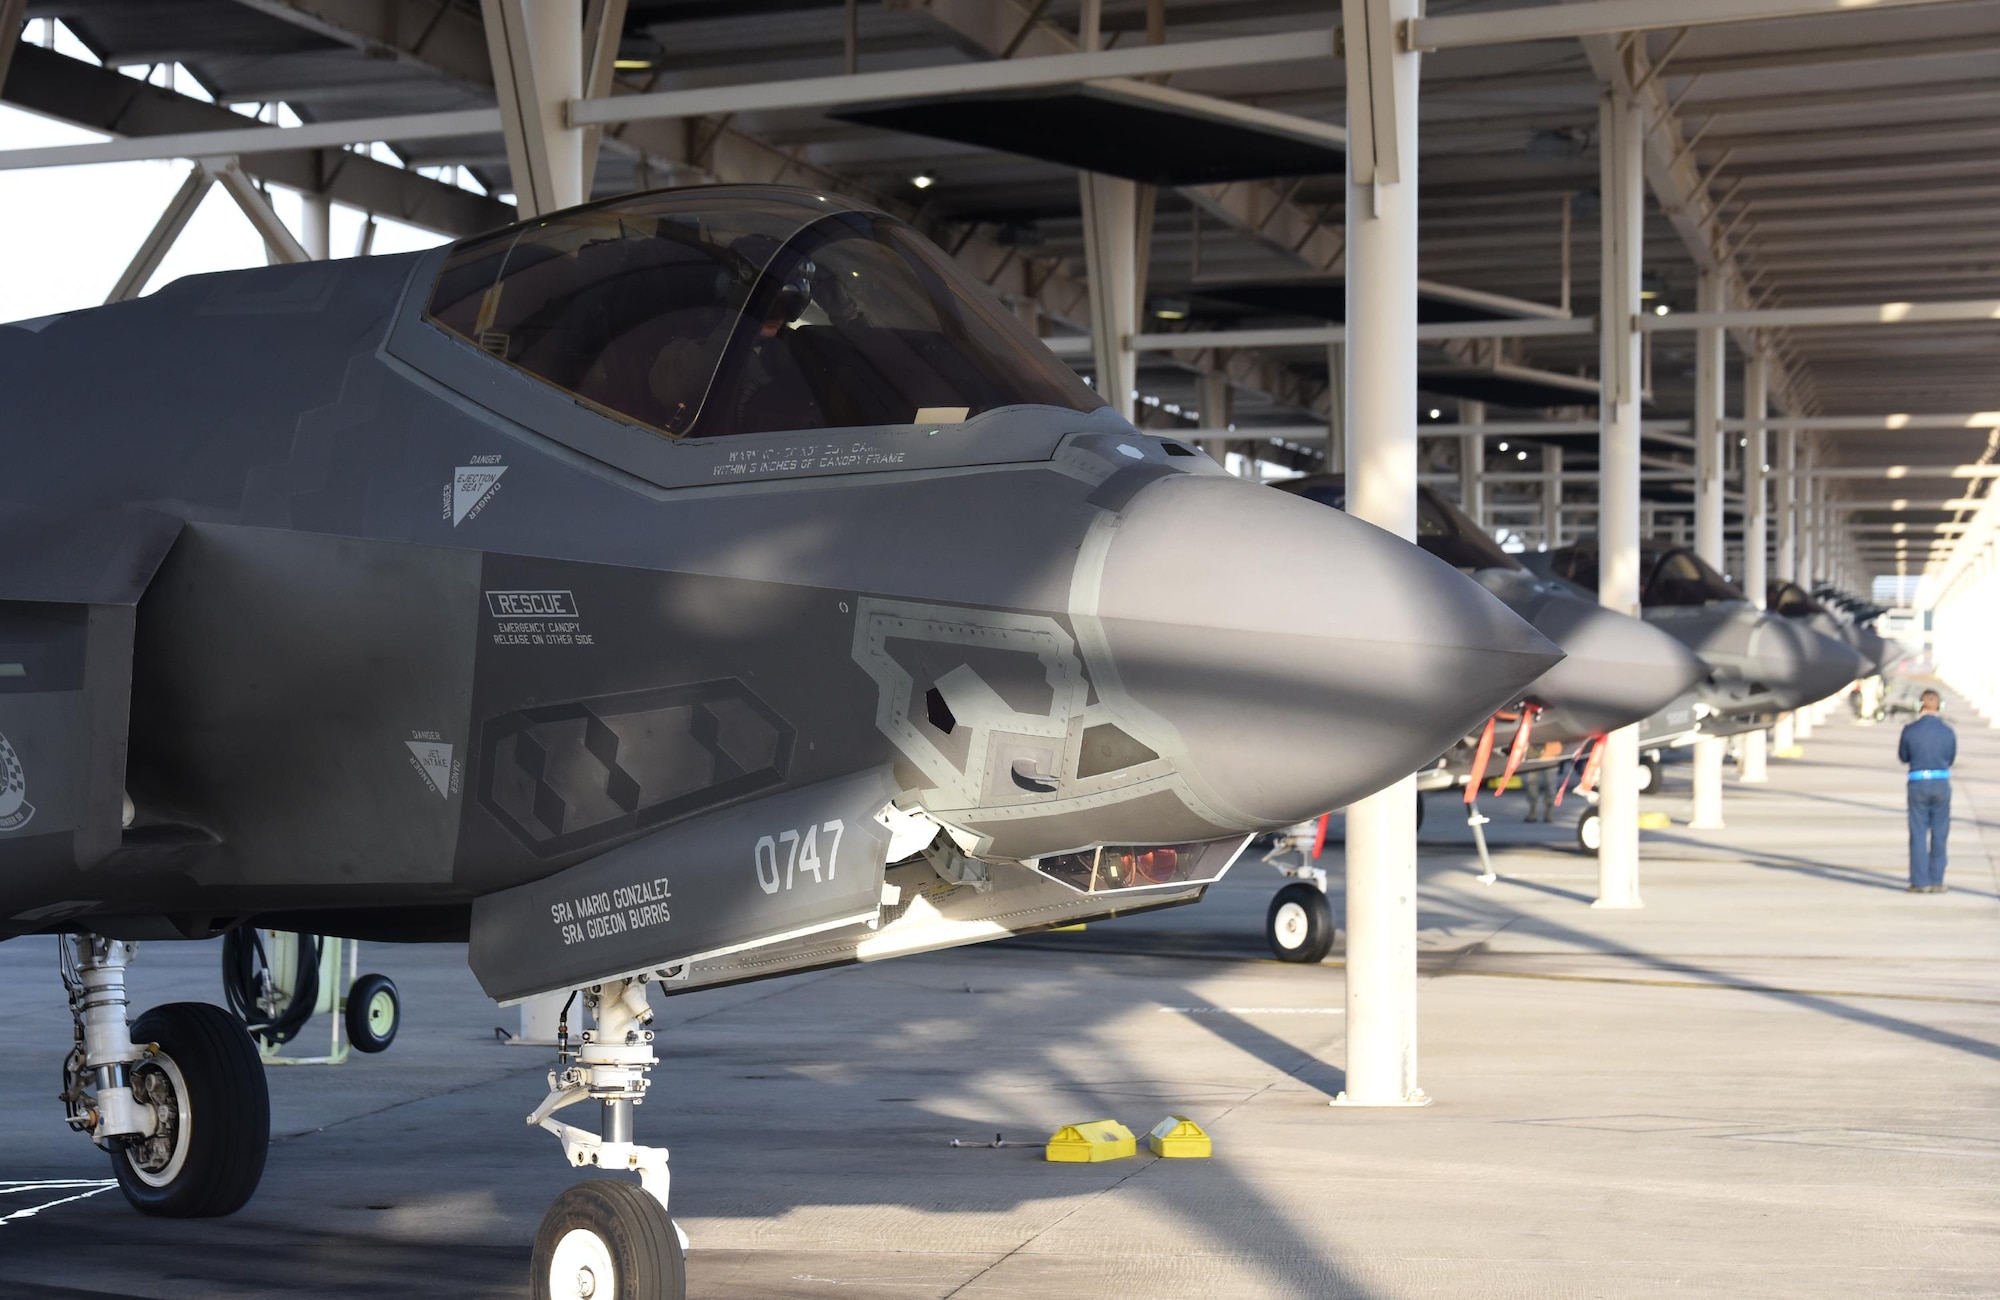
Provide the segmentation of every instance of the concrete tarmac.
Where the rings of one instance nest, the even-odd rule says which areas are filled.
[[[1522,825],[1520,795],[1485,801],[1501,882],[1484,887],[1454,801],[1434,796],[1423,840],[1420,1079],[1437,1103],[1423,1110],[1333,1109],[1343,1051],[1341,954],[1314,968],[1270,961],[1261,928],[1276,874],[1247,860],[1200,905],[1063,933],[663,1000],[656,1086],[639,1114],[639,1137],[672,1146],[676,1213],[692,1240],[691,1293],[706,1300],[794,1297],[1099,1297],[1996,1296],[2000,1283],[2000,737],[1959,708],[1961,753],[1948,895],[1908,895],[1896,726],[1833,721],[1757,788],[1730,782],[1722,832],[1688,832],[1685,765],[1647,803],[1676,822],[1645,837],[1644,910],[1592,911],[1595,866],[1566,825]],[[55,1091],[70,1036],[50,939],[1,944],[0,1294],[9,1297],[525,1297],[529,1242],[546,1204],[572,1179],[554,1139],[522,1123],[544,1091],[545,1052],[496,1043],[492,1027],[514,1021],[481,996],[457,948],[367,946],[362,964],[400,982],[406,1022],[391,1051],[334,1068],[271,1069],[275,1138],[260,1195],[231,1219],[175,1222],[139,1218],[103,1180],[107,1159],[64,1128]],[[1171,1112],[1192,1116],[1214,1135],[1215,1159],[1050,1166],[1035,1149],[952,1149],[950,1138],[1040,1141],[1062,1123],[1113,1116],[1140,1132]],[[134,971],[134,1006],[219,995],[216,944],[147,944]]]

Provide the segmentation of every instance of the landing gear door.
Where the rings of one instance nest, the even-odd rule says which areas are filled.
[[[538,881],[485,896],[474,902],[469,959],[486,994],[503,1003],[664,968],[692,959],[740,952],[822,931],[871,923],[878,918],[890,831],[874,817],[897,790],[886,768],[769,796],[673,825]]]

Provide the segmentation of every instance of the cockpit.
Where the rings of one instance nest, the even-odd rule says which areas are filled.
[[[1770,610],[1784,617],[1801,619],[1827,613],[1826,609],[1802,588],[1791,582],[1780,581],[1772,585],[1767,605]]]
[[[1035,404],[1091,413],[1106,404],[980,285],[896,218],[827,198],[778,188],[717,186],[626,196],[467,241],[452,250],[431,293],[427,318],[451,334],[604,412],[676,438],[852,427],[958,423],[1004,407]]]
[[[1639,569],[1643,575],[1641,602],[1646,607],[1696,606],[1712,602],[1745,601],[1745,594],[1691,551],[1681,547],[1667,548],[1641,544]],[[1599,557],[1596,543],[1581,543],[1553,554],[1551,566],[1556,575],[1592,592],[1598,588]]]

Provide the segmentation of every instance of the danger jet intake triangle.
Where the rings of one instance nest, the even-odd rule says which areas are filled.
[[[506,470],[504,465],[458,467],[454,473],[452,485],[452,523],[455,528],[491,493]]]
[[[452,759],[452,745],[426,741],[407,741],[407,745],[419,769],[432,783],[440,795],[449,797]]]

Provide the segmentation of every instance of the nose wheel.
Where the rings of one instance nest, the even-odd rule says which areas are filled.
[[[567,1189],[550,1207],[536,1235],[530,1279],[534,1300],[684,1300],[687,1239],[668,1215],[669,1176],[666,1150],[634,1143],[633,1115],[650,1085],[648,1071],[654,1064],[652,1018],[643,976],[613,980],[579,991],[595,1022],[574,1051],[569,1046],[568,1003],[557,1021],[558,1069],[549,1072],[549,1094],[526,1121],[557,1135],[572,1168],[638,1173],[640,1183],[598,1177]],[[596,1134],[552,1118],[561,1109],[588,1101],[597,1103],[601,1127]]]
[[[1334,919],[1326,893],[1311,882],[1296,881],[1282,887],[1274,897],[1267,912],[1266,931],[1271,950],[1279,960],[1296,963],[1319,963],[1331,950],[1335,935]]]
[[[1599,811],[1596,807],[1587,807],[1580,816],[1577,825],[1577,835],[1579,846],[1588,852],[1595,853],[1601,847],[1602,839]]]
[[[561,1194],[544,1217],[533,1244],[533,1300],[683,1300],[686,1294],[685,1261],[678,1231],[657,1199],[636,1184],[605,1178],[577,1184]]]

